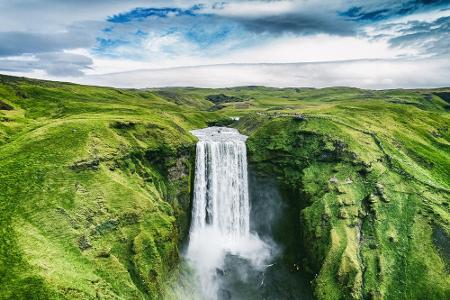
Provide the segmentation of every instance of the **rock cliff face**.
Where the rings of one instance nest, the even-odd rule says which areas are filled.
[[[315,120],[299,123],[290,118],[269,119],[258,117],[252,120],[242,120],[239,126],[250,135],[248,143],[250,161],[260,173],[277,177],[291,211],[296,215],[288,231],[280,237],[285,243],[296,246],[288,248],[286,254],[289,263],[309,272],[314,276],[313,285],[315,297],[319,299],[401,299],[408,295],[413,298],[439,299],[448,296],[447,280],[444,259],[434,247],[431,234],[434,226],[438,228],[445,227],[448,221],[437,212],[436,197],[448,202],[448,193],[440,188],[423,182],[403,169],[399,158],[386,149],[390,146],[386,140],[382,142],[371,134],[360,134],[357,141],[348,132],[346,128],[335,126],[329,128],[325,120]],[[358,149],[356,145],[361,143],[366,146]]]
[[[13,247],[20,251],[32,271],[46,280],[41,283],[31,282],[29,277],[22,278],[19,288],[8,290],[8,284],[14,285],[14,281],[2,286],[2,292],[6,297],[85,298],[126,296],[127,297],[157,299],[161,296],[164,283],[179,263],[179,244],[182,237],[186,235],[190,208],[190,181],[195,142],[188,142],[179,147],[167,147],[163,144],[155,148],[130,149],[117,156],[103,156],[99,152],[97,157],[80,160],[64,168],[50,169],[41,174],[46,179],[32,194],[36,208],[22,219],[16,220],[13,224],[17,239]],[[40,197],[47,197],[48,193],[57,193],[54,201],[42,203]],[[57,180],[57,189],[64,187],[64,195],[52,190],[50,181]],[[61,278],[68,279],[55,285],[50,283]],[[98,138],[96,146],[101,146],[102,140]],[[36,289],[33,285],[41,285],[42,289]],[[38,209],[45,204],[45,210]]]

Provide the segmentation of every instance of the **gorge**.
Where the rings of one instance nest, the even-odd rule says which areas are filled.
[[[255,235],[250,232],[250,208],[248,186],[247,157],[245,141],[246,137],[240,134],[234,129],[219,127],[213,127],[192,132],[200,140],[197,144],[193,207],[189,245],[187,251],[187,256],[199,278],[199,288],[202,292],[205,299],[219,299],[220,293],[232,296],[230,291],[223,289],[220,277],[224,277],[225,257],[233,256],[248,261],[256,268],[263,268],[270,255],[268,246]]]
[[[311,299],[311,293],[305,272],[299,272],[297,265],[286,267],[281,258],[285,252],[284,245],[275,242],[272,230],[279,225],[281,218],[286,218],[282,211],[287,205],[280,195],[276,183],[255,172],[248,174],[247,165],[246,136],[240,134],[236,129],[225,127],[209,127],[204,129],[191,131],[199,140],[196,147],[195,174],[190,234],[186,252],[184,256],[188,265],[192,270],[190,283],[197,287],[182,291],[179,285],[177,299],[267,299]]]

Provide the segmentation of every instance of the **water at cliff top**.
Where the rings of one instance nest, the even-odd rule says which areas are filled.
[[[240,134],[236,129],[218,127],[191,131],[199,140],[197,144],[192,218],[189,243],[186,257],[193,267],[197,277],[199,288],[204,299],[231,299],[231,292],[224,289],[221,284],[221,278],[224,274],[226,257],[233,256],[252,266],[253,269],[265,268],[270,255],[270,248],[254,234],[250,232],[250,209],[248,187],[246,142],[247,137]]]

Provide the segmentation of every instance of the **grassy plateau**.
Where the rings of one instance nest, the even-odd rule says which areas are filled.
[[[188,234],[196,139],[188,131],[213,125],[232,126],[249,136],[248,145],[249,162],[262,175],[275,177],[289,197],[298,223],[285,233],[284,239],[298,241],[301,246],[286,252],[286,264],[295,265],[312,276],[312,287],[316,299],[450,299],[450,89],[408,90],[366,90],[343,87],[317,89],[309,88],[289,88],[243,87],[224,89],[175,88],[139,90],[97,87],[13,77],[0,75],[0,299],[160,299],[164,297],[165,287],[179,271],[179,247]]]

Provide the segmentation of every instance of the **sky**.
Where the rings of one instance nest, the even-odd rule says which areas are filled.
[[[171,86],[223,87],[249,85],[262,85],[278,87],[301,87],[350,86],[375,89],[390,88],[413,88],[450,86],[450,0],[412,0],[398,1],[376,0],[279,0],[229,1],[123,0],[0,0],[0,73],[13,75],[90,84],[137,88]]]

